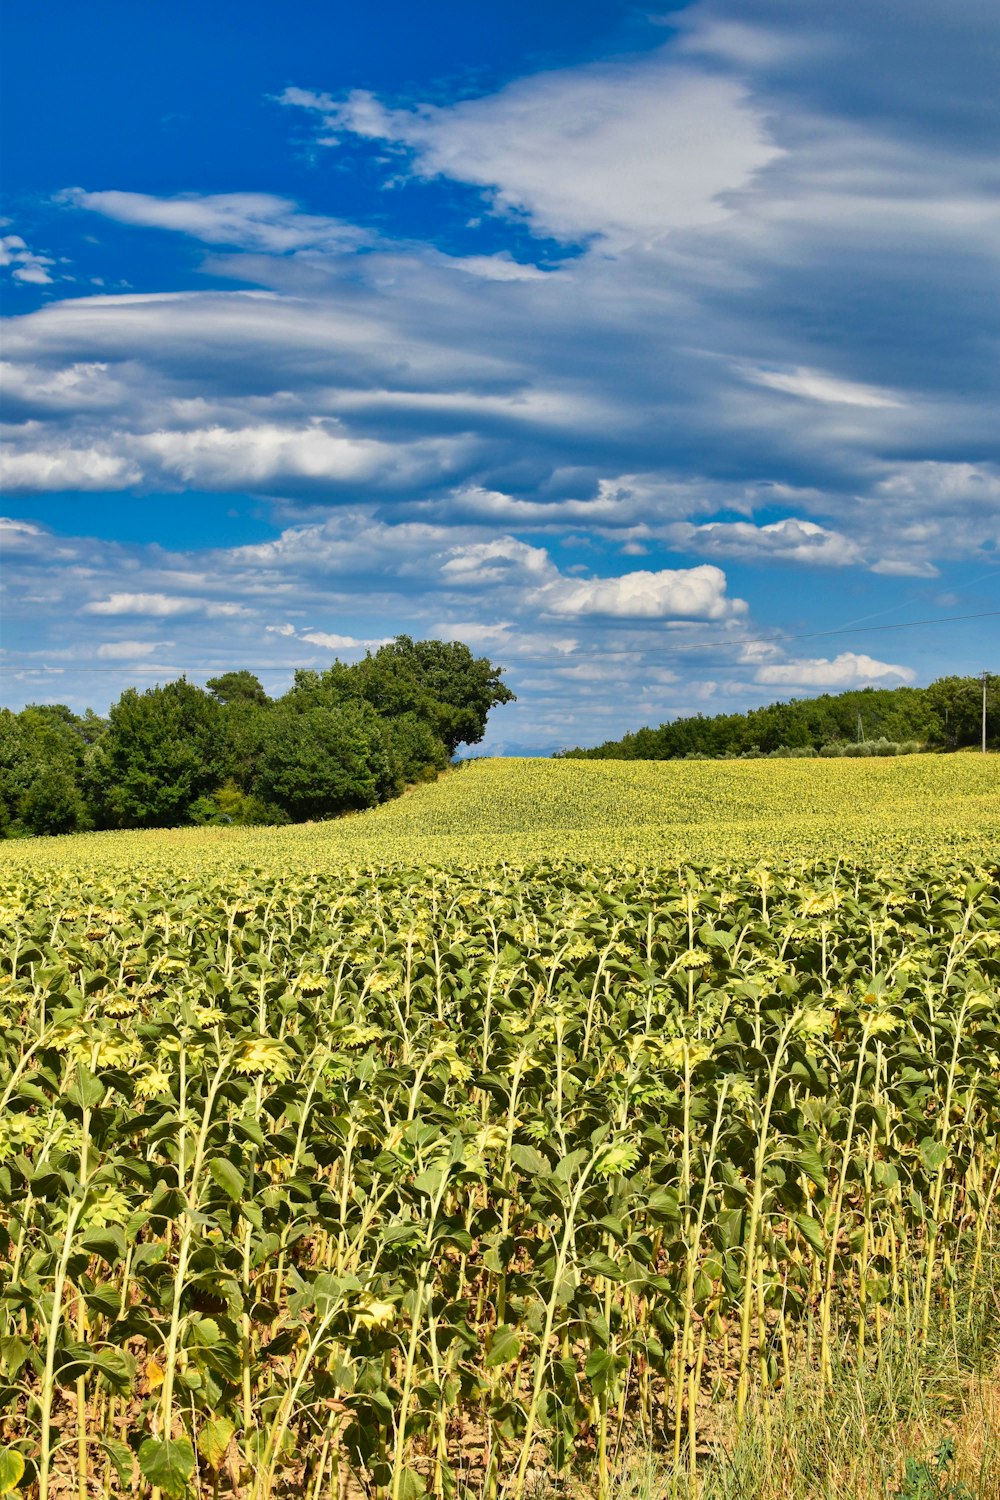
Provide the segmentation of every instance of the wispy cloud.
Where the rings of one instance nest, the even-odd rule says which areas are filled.
[[[823,372],[799,367],[789,371],[747,368],[743,373],[748,380],[774,390],[813,401],[874,409],[896,408],[905,404],[890,393],[856,382],[837,378]]]
[[[229,246],[281,255],[306,249],[332,251],[359,246],[368,237],[357,227],[335,219],[303,213],[293,200],[265,193],[185,194],[163,199],[149,194],[116,190],[89,191],[76,186],[62,191],[56,201],[89,211],[123,224],[180,232],[212,246]]]
[[[99,659],[111,661],[131,661],[143,659],[153,655],[158,650],[174,646],[174,641],[119,640],[110,642],[103,642],[96,646],[95,654]]]
[[[136,616],[165,617],[200,614],[208,618],[232,618],[248,613],[243,605],[230,601],[217,601],[156,593],[138,593],[116,592],[103,599],[93,600],[81,606],[84,614],[108,616],[132,615]]]

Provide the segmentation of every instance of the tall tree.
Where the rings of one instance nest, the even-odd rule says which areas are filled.
[[[141,692],[128,688],[109,712],[108,730],[98,745],[93,768],[94,783],[99,787],[108,821],[119,827],[162,826],[187,822],[190,805],[199,797],[208,794],[220,781],[221,706],[213,697],[183,679]]]
[[[269,718],[253,791],[266,802],[277,804],[295,820],[330,817],[343,812],[372,806],[398,790],[398,771],[384,723],[366,703],[348,703],[335,708],[312,707],[298,713],[293,705],[282,705]]]

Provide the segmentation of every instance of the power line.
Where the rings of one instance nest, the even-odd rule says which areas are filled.
[[[579,651],[516,654],[517,662],[555,662],[567,664],[582,660],[619,656],[648,655],[683,656],[694,650],[723,651],[735,646],[763,645],[847,635],[862,635],[976,620],[1000,616],[1000,609],[959,616],[934,617],[891,624],[842,627],[827,630],[793,633],[786,632],[763,636],[730,637],[711,641],[683,642],[676,647],[639,645],[619,648],[601,648]],[[158,664],[88,665],[69,660],[65,665],[48,663],[19,665],[0,662],[0,672],[50,671],[54,672],[123,673],[181,671],[196,674],[232,671],[230,663],[181,667],[168,663]],[[295,670],[303,666],[301,660],[295,662],[277,663],[272,662],[243,666],[242,670],[269,672]]]

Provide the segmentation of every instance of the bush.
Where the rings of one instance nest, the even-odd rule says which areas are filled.
[[[212,795],[199,798],[189,808],[190,821],[200,826],[211,825],[254,826],[285,824],[289,821],[285,813],[278,807],[240,789],[234,782],[230,781],[217,789]]]

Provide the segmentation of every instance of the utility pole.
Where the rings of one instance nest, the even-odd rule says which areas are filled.
[[[986,755],[987,749],[987,689],[988,673],[984,670],[982,674],[982,736],[981,743],[982,753]]]

